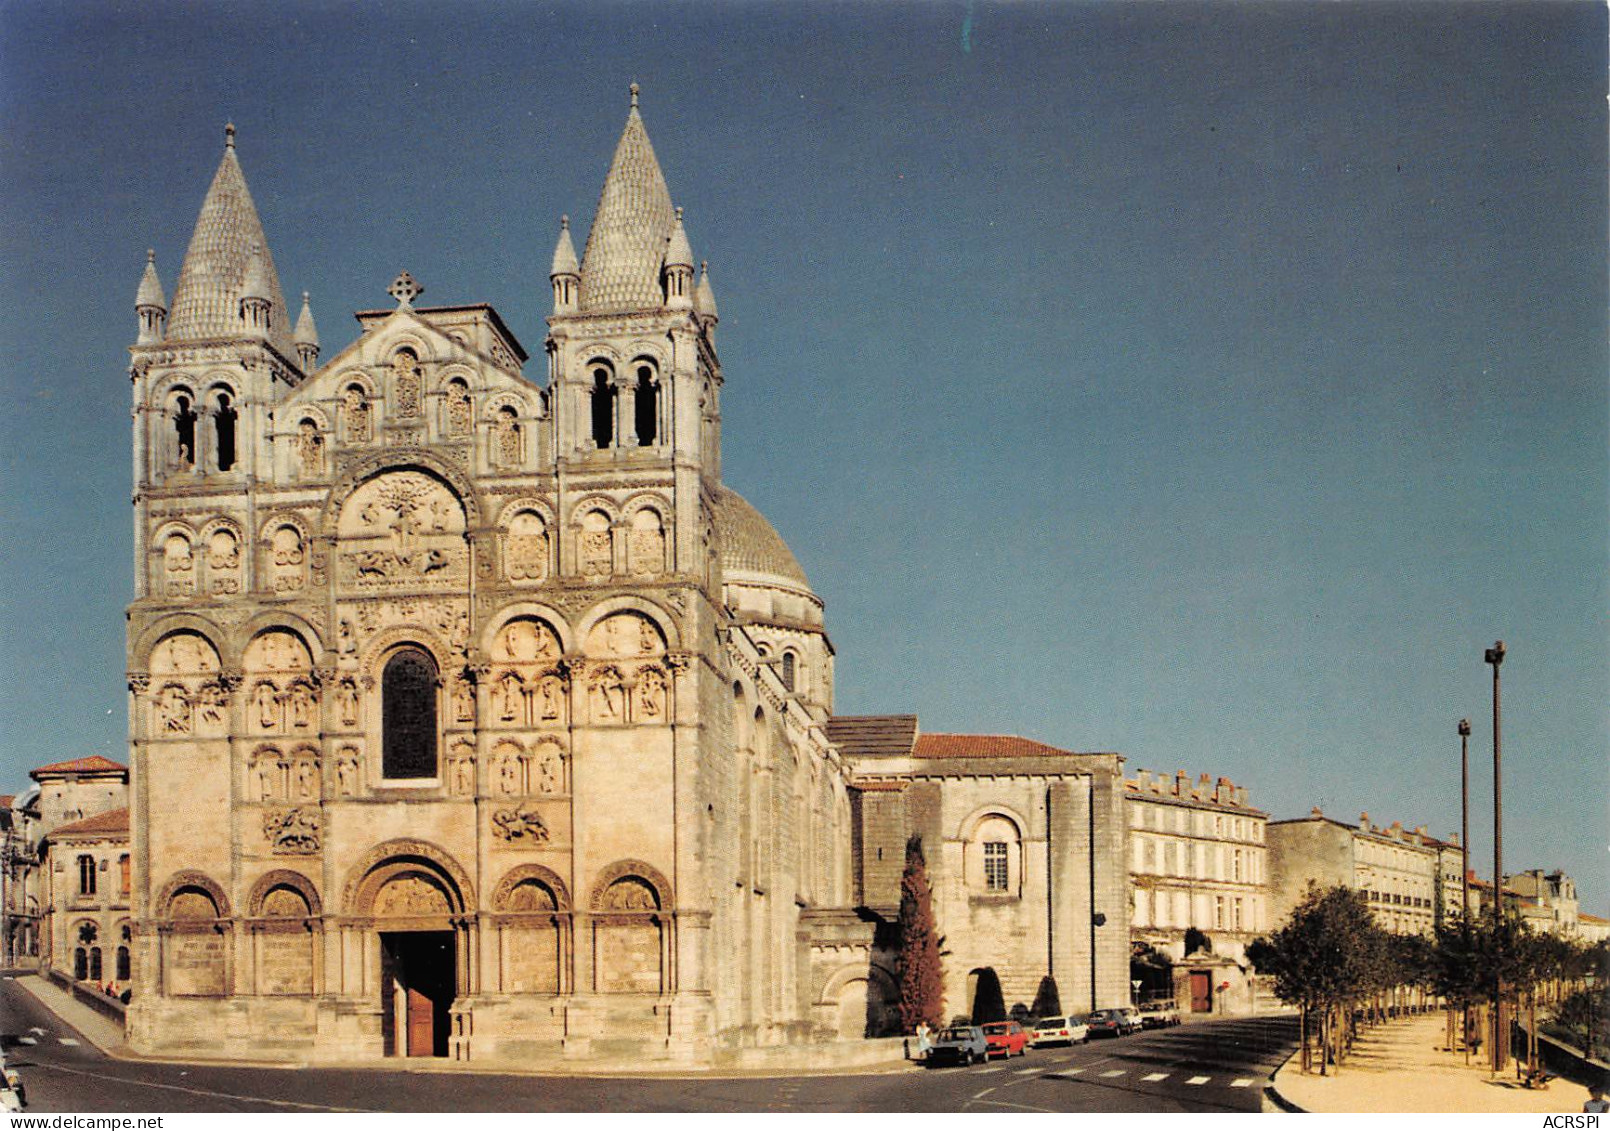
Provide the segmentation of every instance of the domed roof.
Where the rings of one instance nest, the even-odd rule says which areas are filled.
[[[809,590],[809,583],[803,570],[785,542],[765,517],[750,503],[734,491],[724,486],[718,488],[715,498],[715,523],[724,572],[768,575]]]

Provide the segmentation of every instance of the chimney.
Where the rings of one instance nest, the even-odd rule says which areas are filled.
[[[1314,819],[1323,819],[1323,813],[1319,805],[1314,805],[1311,810],[1310,817]]]
[[[1366,810],[1360,814],[1359,823],[1362,830],[1367,832],[1372,830],[1368,814]]]

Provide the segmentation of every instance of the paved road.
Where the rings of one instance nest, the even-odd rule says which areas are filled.
[[[530,1077],[396,1069],[272,1069],[139,1063],[106,1057],[11,981],[0,981],[0,1047],[25,1080],[30,1112],[551,1111],[690,1111],[783,1112],[900,1111],[1101,1111],[1128,1112],[1257,1111],[1266,1078],[1295,1045],[1295,1023],[1287,1017],[1205,1022],[1067,1049],[1041,1049],[1019,1058],[972,1067],[927,1070],[903,1065],[878,1073],[788,1077]]]

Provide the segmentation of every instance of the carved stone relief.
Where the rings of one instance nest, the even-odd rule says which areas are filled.
[[[592,577],[608,577],[613,571],[613,542],[611,524],[607,515],[600,511],[591,511],[583,518],[579,535],[579,558],[582,575]]]
[[[399,419],[411,419],[419,417],[422,409],[422,373],[418,359],[413,352],[405,349],[398,352],[392,362],[395,397],[394,410]]]
[[[283,811],[270,811],[264,815],[263,827],[265,838],[269,841],[274,853],[301,855],[316,853],[320,848],[320,826],[318,809],[308,807],[298,807]]]
[[[169,534],[164,544],[163,562],[166,581],[165,590],[169,596],[187,596],[195,594],[195,559],[189,539],[181,533]]]
[[[443,915],[451,913],[451,905],[447,895],[435,884],[418,874],[404,874],[388,881],[375,896],[373,913],[376,917],[430,915]]]
[[[355,384],[348,387],[342,394],[341,417],[348,442],[368,443],[372,436],[370,405],[364,390]]]
[[[209,592],[215,595],[232,595],[238,593],[241,587],[240,574],[241,558],[238,538],[232,530],[218,529],[211,534],[208,541],[207,563],[209,582]]]
[[[300,591],[305,587],[307,552],[301,532],[295,526],[287,525],[276,527],[270,537],[270,572],[273,592],[281,593]]]
[[[515,581],[541,581],[547,576],[550,553],[550,541],[546,525],[540,516],[530,511],[520,511],[511,520],[504,544],[504,562],[508,579]]]
[[[324,473],[324,440],[315,422],[310,419],[304,419],[299,423],[295,446],[298,470],[303,478],[318,478]]]
[[[536,845],[547,843],[550,839],[550,831],[536,809],[523,803],[515,807],[494,810],[492,816],[492,830],[494,835],[505,842]]]
[[[643,577],[656,576],[663,572],[666,546],[663,525],[658,514],[652,510],[645,508],[633,516],[628,549],[628,567],[631,575]]]
[[[344,586],[359,589],[438,587],[461,582],[467,577],[468,548],[464,539],[465,515],[462,504],[444,484],[425,474],[409,471],[384,473],[357,489],[343,507],[339,524],[341,544],[339,579]]]

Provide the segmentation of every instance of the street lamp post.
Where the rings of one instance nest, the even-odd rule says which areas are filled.
[[[1501,639],[1492,647],[1485,650],[1484,661],[1492,666],[1493,691],[1494,851],[1494,896],[1493,919],[1495,953],[1500,944],[1503,916],[1502,830],[1500,667],[1507,652]],[[1493,1012],[1492,1069],[1495,1074],[1501,1071],[1507,1059],[1505,1052],[1507,1034],[1502,1027],[1501,978],[1495,968],[1492,998]]]
[[[1471,731],[1470,720],[1466,718],[1459,721],[1457,730],[1461,740],[1461,889],[1462,893],[1461,914],[1461,930],[1467,942],[1470,936],[1469,859],[1470,847],[1468,820],[1469,796],[1468,742]],[[1461,1014],[1461,1043],[1464,1047],[1466,1065],[1469,1061],[1470,1009],[1468,999]]]

